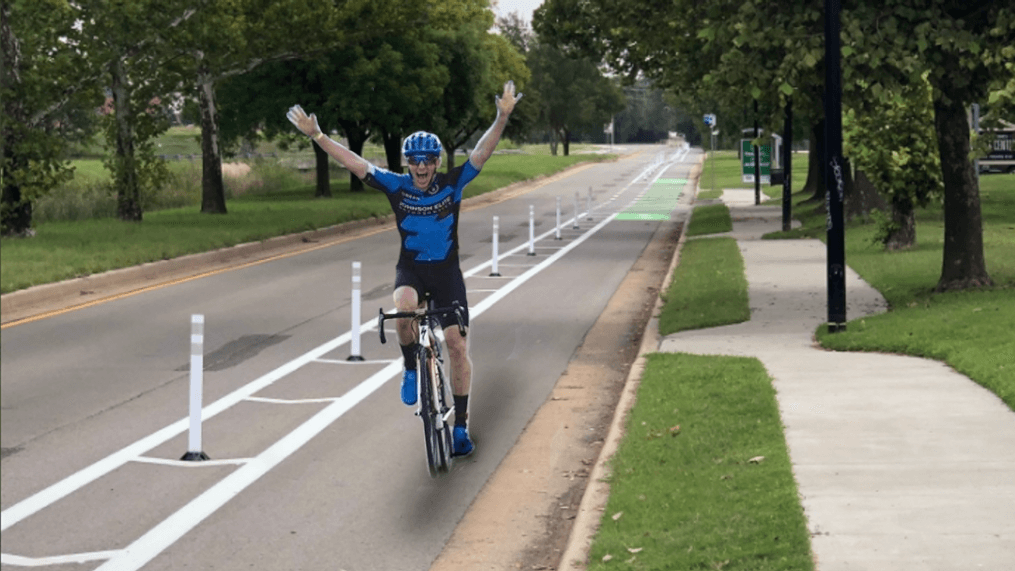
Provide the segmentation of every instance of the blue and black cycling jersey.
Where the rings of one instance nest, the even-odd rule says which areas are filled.
[[[411,174],[397,174],[385,169],[371,165],[363,180],[368,185],[384,192],[388,198],[396,217],[397,226],[401,236],[401,251],[398,265],[434,264],[445,262],[458,262],[458,220],[464,187],[476,177],[480,172],[470,161],[445,173],[436,173],[429,190],[421,191],[413,185]]]

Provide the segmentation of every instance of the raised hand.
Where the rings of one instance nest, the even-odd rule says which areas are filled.
[[[290,108],[287,113],[286,117],[298,129],[307,136],[314,137],[319,134],[321,130],[318,124],[315,114],[307,115],[298,103]]]
[[[499,111],[505,115],[509,115],[514,109],[516,103],[522,98],[523,94],[520,93],[515,97],[515,86],[513,81],[510,80],[505,83],[503,95],[495,97],[496,105]]]

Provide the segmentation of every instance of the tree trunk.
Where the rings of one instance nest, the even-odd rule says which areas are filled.
[[[566,127],[563,131],[563,145],[564,149],[563,156],[569,156],[570,132]]]
[[[453,169],[456,165],[456,158],[455,154],[456,150],[456,147],[450,147],[445,144],[445,149],[447,165],[446,166],[446,173]]]
[[[32,201],[23,200],[20,186],[9,176],[3,176],[2,200],[0,206],[2,235],[6,237],[28,237],[33,235],[32,226]],[[3,140],[5,166],[14,171],[22,168],[18,163],[19,159],[16,155],[11,157],[14,146],[13,138],[7,136],[5,131]]]
[[[218,143],[218,129],[214,85],[209,74],[205,72],[199,72],[198,79],[199,100],[202,128],[202,202],[201,213],[226,214],[225,190],[223,180],[221,155]]]
[[[557,156],[558,150],[558,138],[556,130],[554,130],[550,139],[550,148],[552,156]]]
[[[114,170],[114,182],[117,192],[117,207],[119,220],[140,222],[143,217],[140,201],[140,194],[132,124],[131,87],[123,65],[123,57],[118,57],[113,63],[111,70],[111,88],[114,107],[115,133],[115,154],[113,158]]]
[[[31,236],[32,204],[23,197],[20,186],[11,175],[0,176],[2,187],[0,191],[0,232],[4,236]],[[20,82],[20,44],[10,29],[10,3],[5,1],[0,4],[0,46],[2,50],[3,64],[0,68],[1,83],[6,87],[11,88]],[[2,154],[1,159],[4,172],[17,172],[25,168],[26,159],[18,156],[17,147],[20,142],[8,123],[0,131]],[[0,101],[7,116],[6,121],[21,119],[24,114],[21,101],[16,98],[5,97]]]
[[[362,156],[365,143],[369,135],[368,131],[360,122],[352,121],[339,121],[340,125],[345,133],[351,151],[357,155]],[[364,186],[362,180],[350,172],[350,191],[355,192],[360,192],[364,190]]]
[[[806,202],[817,203],[823,206],[825,202],[825,167],[823,159],[824,151],[824,120],[813,124],[811,131],[811,138],[809,142],[809,150],[808,173],[803,192],[809,192],[813,194]]]
[[[329,156],[326,151],[315,142],[312,145],[315,155],[316,186],[315,197],[320,198],[328,198],[332,197],[330,185]]]
[[[887,210],[887,203],[867,177],[864,171],[860,169],[856,169],[853,179],[853,189],[846,197],[846,219],[851,220],[859,216],[866,220],[870,217],[870,213],[875,210]]]
[[[891,210],[891,226],[887,236],[884,241],[885,249],[893,251],[912,249],[916,243],[915,216],[913,201],[907,197],[898,196],[892,199]]]
[[[980,287],[993,285],[985,264],[982,230],[982,217],[978,185],[969,155],[970,151],[970,136],[964,106],[953,97],[947,104],[938,99],[934,105],[934,114],[944,186],[944,215],[945,229],[942,274],[935,290],[942,291]]]
[[[392,132],[385,130],[381,133],[384,146],[386,159],[388,166],[388,170],[395,173],[404,173],[401,163],[402,159],[401,144],[401,135],[397,132]]]

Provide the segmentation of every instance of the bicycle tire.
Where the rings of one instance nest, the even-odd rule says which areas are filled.
[[[443,472],[450,472],[452,466],[454,449],[451,424],[445,418],[440,424],[439,434],[440,466]],[[451,409],[448,402],[447,380],[442,370],[435,360],[434,365],[435,374],[432,378],[436,380],[435,387],[435,407],[440,417],[446,417]]]
[[[432,361],[430,350],[421,346],[418,361],[420,415],[423,422],[426,453],[428,469],[431,477],[436,478],[442,471],[442,459],[441,440],[437,426],[436,411],[434,407],[433,383],[430,377],[432,371],[430,365]]]

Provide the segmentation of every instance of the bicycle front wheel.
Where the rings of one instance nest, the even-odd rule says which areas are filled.
[[[429,349],[421,348],[417,370],[419,377],[419,389],[420,415],[423,422],[425,444],[428,468],[431,477],[437,477],[443,470],[443,454],[439,424],[439,409],[435,407],[433,372],[431,365],[434,359]]]

